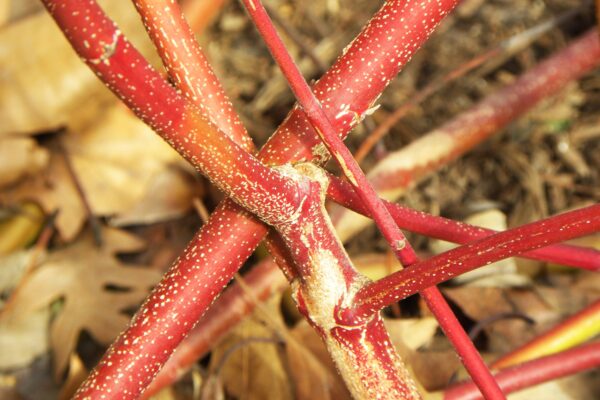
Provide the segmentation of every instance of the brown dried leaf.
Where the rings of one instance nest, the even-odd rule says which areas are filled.
[[[196,193],[192,182],[186,179],[182,171],[179,175],[167,169],[170,164],[183,163],[182,158],[153,132],[149,127],[140,121],[122,105],[115,105],[102,113],[100,121],[78,134],[71,132],[59,138],[61,144],[51,143],[52,152],[48,168],[0,194],[0,201],[8,205],[25,200],[37,201],[47,213],[59,210],[55,225],[64,240],[69,241],[75,237],[85,222],[87,214],[80,195],[76,188],[73,175],[68,168],[66,156],[71,164],[76,178],[82,189],[94,215],[109,216],[130,213],[124,217],[127,223],[143,221],[156,221],[179,215],[190,207],[191,200]],[[161,192],[158,197],[152,190]],[[139,204],[146,197],[146,201]]]
[[[41,2],[34,0],[0,0],[0,26],[2,26],[23,18],[29,15],[39,12],[43,10],[43,6]]]
[[[193,200],[198,194],[197,186],[186,172],[175,168],[169,168],[159,172],[149,184],[149,187],[141,201],[137,202],[130,210],[126,211],[110,221],[113,226],[122,226],[138,224],[150,224],[180,217],[192,207]]]
[[[288,341],[287,350],[290,372],[296,388],[296,395],[298,399],[341,399],[351,399],[350,394],[338,373],[324,343],[312,327],[310,327],[306,321],[302,321],[293,328],[291,334],[295,341]]]
[[[404,347],[414,352],[421,347],[429,343],[436,333],[438,327],[438,323],[436,319],[432,317],[427,317],[423,318],[391,319],[385,319],[385,324],[393,344],[397,347]]]
[[[14,369],[27,366],[32,360],[47,351],[49,345],[47,328],[50,318],[50,313],[48,307],[26,314],[12,315],[10,318],[0,318],[0,369]]]
[[[278,343],[260,343],[252,340],[259,338],[267,340],[273,339],[273,332],[258,322],[252,319],[247,319],[242,323],[224,340],[214,349],[211,359],[211,368],[221,379],[228,393],[238,398],[242,398],[246,400],[280,400],[293,399],[290,383],[283,363],[279,355]],[[220,370],[215,370],[220,363],[224,363]],[[227,357],[224,361],[223,357]]]
[[[222,383],[219,377],[211,374],[203,383],[202,390],[200,396],[200,400],[225,400],[225,395]]]
[[[387,254],[375,253],[369,253],[352,257],[352,261],[355,267],[363,274],[373,280],[378,280],[392,273],[401,269],[401,265],[395,257]]]
[[[418,382],[428,391],[433,391],[442,389],[446,387],[450,381],[452,376],[461,368],[461,364],[460,360],[453,349],[439,351],[435,350],[420,351],[413,353],[411,357],[407,360]]]
[[[26,138],[13,137],[0,140],[0,187],[14,182],[26,175],[31,175],[36,173],[47,166],[49,159],[49,154],[47,150],[38,146],[34,139]]]
[[[163,141],[147,126],[122,105],[116,105],[103,114],[99,122],[81,134],[71,133],[64,138],[64,146],[72,161],[73,167],[95,214],[104,215],[118,214],[129,210],[145,195],[152,180],[165,169],[166,165],[183,160],[168,144]]]
[[[492,352],[504,353],[530,340],[560,321],[567,315],[574,313],[585,305],[584,294],[574,289],[565,288],[561,290],[557,288],[547,288],[537,287],[532,290],[465,287],[444,290],[445,294],[462,309],[464,313],[475,321],[479,321],[506,313],[519,313],[532,319],[535,323],[531,325],[521,319],[506,318],[487,324],[484,329],[487,334],[489,347]]]
[[[64,240],[69,241],[75,237],[85,222],[86,212],[81,199],[74,185],[63,156],[59,154],[51,154],[49,166],[39,174],[23,181],[17,186],[3,191],[0,195],[0,203],[11,205],[24,201],[36,201],[48,214],[60,209],[55,221],[55,226]]]
[[[45,262],[27,279],[12,300],[10,315],[26,314],[44,308],[58,300],[62,300],[62,306],[51,327],[51,342],[54,353],[55,374],[60,375],[66,366],[69,356],[74,349],[80,332],[85,329],[102,344],[109,344],[128,323],[129,317],[123,312],[137,305],[147,294],[149,288],[159,280],[160,274],[156,271],[143,268],[126,267],[113,255],[118,252],[138,251],[142,244],[139,239],[122,231],[107,228],[102,232],[106,242],[102,248],[96,248],[91,235],[87,235],[72,245],[50,254]],[[120,288],[119,292],[106,290],[108,285]]]
[[[34,240],[44,223],[44,215],[39,206],[33,203],[25,203],[9,211],[10,217],[0,221],[0,255],[7,254],[24,248]]]
[[[78,388],[85,379],[88,376],[89,372],[78,355],[76,354],[72,354],[69,358],[69,366],[68,375],[64,383],[61,388],[59,395],[59,400],[68,400],[72,398]]]
[[[0,31],[0,68],[3,72],[0,77],[0,103],[4,105],[0,109],[0,136],[11,134],[28,134],[55,129],[64,126],[83,126],[95,117],[98,110],[115,99],[110,93],[76,55],[48,13],[38,13],[11,24]],[[101,2],[106,11],[115,18],[126,35],[143,50],[153,49],[135,11],[130,3],[119,0],[106,0]],[[44,43],[33,47],[31,43]]]

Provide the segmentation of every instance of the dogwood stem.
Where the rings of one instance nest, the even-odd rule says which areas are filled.
[[[498,372],[495,376],[499,384],[506,393],[510,393],[542,383],[600,366],[600,342],[593,342],[570,350],[533,360]],[[444,400],[475,400],[480,398],[476,386],[471,382],[466,382],[452,387],[444,392]]]
[[[410,268],[394,273],[366,287],[357,293],[354,307],[347,310],[348,315],[368,316],[390,304],[407,297],[424,288],[438,284],[475,268],[487,265],[493,262],[554,243],[561,242],[596,232],[600,230],[600,204],[597,204],[551,217],[498,233],[477,241],[451,250],[414,265]]]
[[[514,350],[500,358],[492,364],[493,368],[501,369],[539,357],[555,353],[561,351],[590,339],[596,336],[600,333],[600,299],[592,304],[526,344]]]

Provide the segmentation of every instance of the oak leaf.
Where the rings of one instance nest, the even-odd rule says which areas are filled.
[[[125,266],[115,257],[116,253],[139,251],[144,245],[138,238],[125,232],[107,228],[103,230],[104,245],[100,248],[96,247],[91,235],[86,235],[68,247],[49,254],[45,261],[23,284],[12,300],[11,314],[25,314],[47,307],[60,299],[61,305],[58,314],[52,323],[50,336],[54,357],[55,372],[59,377],[67,365],[70,355],[74,350],[80,333],[84,330],[99,342],[106,345],[112,342],[119,332],[125,328],[130,318],[126,312],[140,303],[148,293],[148,289],[160,279],[160,272],[137,266]]]

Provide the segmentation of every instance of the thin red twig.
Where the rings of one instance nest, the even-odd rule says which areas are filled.
[[[406,207],[400,204],[384,201],[394,220],[400,228],[429,237],[445,240],[453,243],[466,244],[489,236],[496,233],[496,231],[433,215]],[[600,251],[592,248],[561,244],[556,244],[550,246],[520,254],[523,257],[600,272]],[[350,184],[334,176],[329,175],[330,182],[328,188],[328,197],[334,201],[352,210],[367,216],[369,214],[354,192]]]
[[[549,57],[520,76],[514,82],[491,94],[468,110],[401,149],[391,153],[379,162],[368,174],[370,182],[382,198],[393,201],[418,181],[467,152],[547,97],[556,93],[565,87],[566,83],[573,81],[600,64],[600,42],[596,30],[590,30],[571,42],[568,46]],[[338,228],[342,240],[346,240],[369,224],[368,220],[337,206],[331,208],[332,220]]]
[[[598,327],[600,324],[600,300],[598,300],[582,310],[526,344],[518,348],[503,356],[492,364],[493,368],[498,369],[505,368],[512,365],[526,361],[532,358],[547,355],[564,349],[592,338],[598,334]]]
[[[357,293],[355,309],[347,311],[363,316],[371,315],[386,306],[430,286],[438,284],[468,271],[514,255],[555,243],[594,233],[600,230],[600,204],[597,204],[551,217],[492,235],[480,240],[451,250],[414,265],[410,268],[397,272],[375,282],[361,290]]]
[[[536,359],[501,371],[495,374],[495,378],[506,393],[510,393],[542,383],[600,366],[600,342],[593,342],[576,348],[552,355]],[[444,392],[444,400],[478,400],[480,396],[475,385],[471,381],[451,387]]]

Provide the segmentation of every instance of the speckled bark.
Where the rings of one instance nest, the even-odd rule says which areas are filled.
[[[448,251],[416,264],[410,268],[394,273],[367,286],[359,291],[355,299],[356,303],[349,314],[360,316],[368,316],[388,305],[405,298],[416,291],[447,280],[478,267],[530,250],[561,242],[600,231],[600,203],[541,220],[501,232],[469,244]]]
[[[245,208],[271,224],[279,219],[288,219],[293,215],[298,205],[297,189],[294,182],[271,168],[266,167],[257,159],[239,146],[215,125],[193,104],[177,93],[123,36],[120,31],[93,0],[69,0],[63,1],[43,0],[46,6],[77,52],[106,85],[147,124],[217,186]]]
[[[358,273],[351,263],[341,243],[336,236],[324,206],[327,182],[324,172],[311,164],[300,164],[294,169],[300,173],[300,179],[307,179],[309,183],[298,218],[274,226],[288,246],[296,265],[298,276],[292,283],[293,294],[300,310],[323,339],[336,366],[355,399],[419,399],[420,395],[410,374],[396,353],[378,313],[365,320],[347,321],[341,323],[338,314],[340,310],[353,304],[354,294],[370,281]]]

